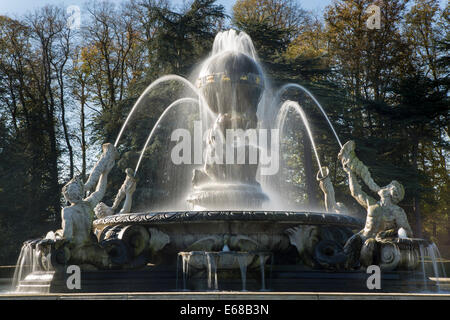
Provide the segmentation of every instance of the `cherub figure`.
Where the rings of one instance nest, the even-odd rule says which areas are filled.
[[[126,173],[126,177],[115,198],[112,207],[108,206],[101,201],[94,209],[95,214],[97,218],[101,218],[116,214],[116,210],[117,210],[124,197],[125,197],[124,205],[123,206],[119,213],[129,213],[131,209],[132,203],[132,196],[136,188],[136,181],[134,177],[134,171],[128,167],[125,171]]]
[[[338,156],[342,163],[344,171],[348,174],[350,193],[357,201],[362,206],[367,210],[367,216],[364,229],[349,239],[346,244],[344,249],[349,258],[348,263],[348,267],[354,267],[357,261],[361,261],[364,265],[370,265],[372,261],[373,253],[376,241],[388,238],[393,238],[398,237],[399,229],[404,229],[408,238],[413,236],[412,230],[408,222],[406,214],[402,208],[397,205],[403,198],[405,193],[402,185],[398,182],[394,180],[385,187],[380,187],[373,181],[367,167],[356,157],[355,151],[355,142],[349,141],[343,147]],[[356,176],[359,175],[368,187],[379,195],[380,199],[378,201],[364,192],[361,188]]]
[[[336,202],[334,189],[333,185],[329,176],[329,171],[328,167],[322,167],[322,170],[318,171],[316,178],[319,183],[320,188],[324,194],[324,199],[326,211],[330,213],[344,213],[348,211],[344,204],[340,202]]]

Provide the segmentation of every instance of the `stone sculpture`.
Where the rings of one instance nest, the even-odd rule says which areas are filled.
[[[288,235],[291,245],[295,246],[299,255],[302,260],[303,264],[313,268],[315,264],[314,259],[314,251],[315,247],[320,241],[320,231],[317,226],[299,225],[299,226],[287,229],[285,232]]]
[[[108,268],[112,266],[111,259],[106,249],[100,246],[94,237],[92,227],[94,209],[101,200],[106,192],[107,180],[107,176],[118,158],[118,153],[113,145],[108,143],[102,146],[103,152],[101,157],[95,166],[87,182],[84,184],[79,176],[74,177],[63,187],[62,192],[64,197],[71,205],[62,209],[62,229],[53,232],[49,232],[39,246],[54,245],[54,250],[62,250],[64,254],[64,259],[70,263],[79,265],[84,267],[93,266],[97,268]],[[84,198],[86,191],[92,189],[93,185],[97,185],[95,191],[88,196]]]
[[[287,84],[275,92],[268,86],[249,37],[232,31],[220,34],[214,43],[213,54],[202,63],[197,83],[202,123],[207,125],[208,134],[203,168],[194,170],[193,188],[186,199],[195,211],[157,211],[129,213],[136,184],[132,170],[128,169],[126,178],[110,207],[100,202],[105,193],[107,177],[117,158],[117,150],[110,144],[103,145],[103,154],[85,184],[78,177],[71,180],[63,189],[64,196],[71,204],[62,211],[63,222],[61,231],[50,232],[44,240],[38,239],[25,242],[19,257],[15,287],[36,290],[36,279],[48,290],[66,290],[67,267],[74,263],[85,270],[94,267],[98,269],[121,269],[121,272],[105,272],[83,273],[88,282],[82,285],[82,291],[98,290],[103,287],[110,291],[160,291],[173,290],[180,271],[183,271],[183,280],[193,279],[192,289],[201,288],[204,281],[200,277],[207,276],[209,289],[214,275],[222,268],[230,271],[220,277],[233,289],[237,275],[241,277],[244,291],[247,277],[253,283],[259,282],[265,291],[265,272],[268,259],[276,263],[272,289],[288,291],[305,288],[310,283],[319,284],[313,291],[331,288],[335,290],[334,284],[344,285],[346,290],[365,289],[366,283],[358,273],[353,271],[332,276],[330,270],[353,269],[359,265],[377,264],[383,269],[416,269],[423,247],[429,245],[426,240],[409,238],[412,234],[403,210],[396,205],[404,196],[404,189],[397,181],[381,189],[371,177],[369,170],[356,156],[354,142],[347,142],[339,156],[349,177],[352,194],[368,212],[365,228],[356,234],[363,226],[360,220],[345,214],[325,214],[321,212],[296,212],[284,209],[284,203],[271,199],[264,193],[258,180],[264,165],[261,140],[252,138],[258,129],[272,126],[270,119],[280,103],[291,95],[286,89],[300,89],[311,97],[324,114],[323,109],[310,92],[296,83]],[[345,209],[336,200],[328,168],[324,168],[317,177],[325,198],[326,209],[330,213],[344,213]],[[187,85],[189,81],[178,76],[171,75],[166,78],[161,78],[147,88],[141,97],[145,97],[159,81],[180,80]],[[361,178],[370,189],[381,196],[379,202],[362,191],[356,178]],[[116,140],[117,145],[128,121],[142,99],[138,98]],[[183,270],[174,269],[181,255]],[[283,115],[276,127],[281,129],[287,115]],[[299,104],[295,102],[300,115],[305,118]],[[120,214],[116,214],[125,197],[125,202]],[[278,139],[270,135],[271,146]],[[281,210],[270,211],[272,204]],[[139,269],[139,272],[126,272],[127,269]],[[93,222],[94,211],[99,218]],[[316,270],[328,270],[320,274]],[[398,286],[396,278],[392,285]],[[306,270],[315,270],[308,275]],[[92,192],[87,198],[85,192]],[[145,146],[140,155],[145,154]]]
[[[392,247],[390,239],[398,238],[398,232],[401,228],[405,230],[407,237],[412,237],[412,231],[407,219],[406,214],[402,208],[397,205],[404,197],[404,188],[400,183],[394,180],[385,187],[380,187],[374,182],[368,169],[356,156],[355,151],[355,142],[349,141],[342,148],[338,156],[342,163],[344,171],[348,174],[350,193],[358,202],[362,206],[367,210],[367,216],[364,229],[359,232],[350,238],[345,245],[344,250],[348,257],[347,266],[350,268],[356,267],[359,261],[363,266],[371,265],[374,261],[374,251],[379,245],[388,244]],[[378,194],[380,198],[378,201],[364,192],[361,187],[357,179],[357,174],[370,189]],[[389,255],[399,256],[400,252],[395,247]]]
[[[318,171],[316,178],[319,182],[320,188],[324,194],[324,199],[326,211],[332,213],[345,213],[347,210],[344,204],[340,202],[336,202],[334,188],[331,181],[329,177],[329,171],[328,167],[324,167]],[[322,177],[322,171],[325,174]]]
[[[257,109],[264,90],[264,84],[262,71],[255,60],[244,53],[227,51],[207,60],[200,73],[197,85],[211,111],[217,115],[213,125],[208,132],[207,147],[204,166],[201,170],[195,169],[193,175],[193,181],[194,192],[186,199],[194,208],[201,209],[208,208],[221,209],[258,208],[269,198],[263,192],[260,185],[256,180],[259,160],[258,148],[246,142],[245,134],[257,129],[258,125]],[[235,139],[242,133],[243,138],[235,144]],[[229,133],[237,134],[230,138]],[[238,156],[242,154],[242,159]]]
[[[107,206],[105,203],[101,202],[93,209],[97,218],[101,218],[115,214],[121,202],[125,198],[124,204],[122,208],[119,213],[129,213],[131,209],[132,203],[132,196],[136,188],[136,181],[134,177],[134,171],[128,167],[125,171],[126,177],[115,198],[112,207]]]

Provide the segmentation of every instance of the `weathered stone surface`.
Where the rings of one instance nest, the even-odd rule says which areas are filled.
[[[282,224],[288,223],[297,224],[330,225],[336,225],[354,228],[360,228],[363,224],[363,222],[353,217],[339,214],[326,214],[311,212],[268,211],[184,211],[182,212],[162,212],[142,213],[120,214],[98,219],[94,221],[94,227],[99,228],[110,225],[133,223],[153,225],[164,224],[176,222],[197,222],[206,221],[210,222],[217,221],[245,221],[276,222]]]
[[[414,267],[416,264],[412,258],[400,265],[402,258],[402,254],[400,249],[391,239],[399,238],[399,229],[404,237],[412,237],[412,230],[408,222],[406,214],[402,208],[396,204],[403,199],[405,192],[403,186],[395,180],[385,187],[378,186],[372,178],[369,170],[357,157],[355,153],[355,145],[354,141],[348,141],[342,148],[338,156],[342,163],[343,169],[348,175],[351,194],[357,202],[367,210],[367,216],[364,228],[350,240],[345,246],[345,250],[349,258],[347,264],[350,269],[358,265],[358,262],[365,266],[375,263],[379,263],[382,268],[386,270],[394,270],[401,266],[408,268]],[[377,200],[363,191],[358,181],[357,176],[361,178],[370,190],[378,194],[381,199]],[[406,248],[404,256],[409,256],[413,257],[418,254]],[[355,241],[355,237],[359,237],[361,240]],[[355,245],[358,243],[363,245]]]

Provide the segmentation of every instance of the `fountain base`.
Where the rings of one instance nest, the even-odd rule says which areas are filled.
[[[381,275],[381,290],[369,290],[366,285],[368,274],[361,271],[331,272],[317,271],[308,271],[297,265],[272,266],[272,270],[267,264],[266,285],[267,291],[274,292],[360,292],[383,293],[438,292],[438,287],[435,281],[428,279],[424,282],[422,273],[405,271],[399,272],[385,272]],[[39,281],[40,288],[45,288],[46,291],[39,289],[39,293],[96,293],[149,292],[170,292],[183,291],[181,274],[177,279],[176,275],[177,271],[175,265],[167,267],[146,266],[139,270],[86,271],[81,273],[81,289],[67,289],[67,280],[70,275],[58,272],[44,274]],[[218,291],[242,291],[242,283],[240,277],[239,270],[218,273]],[[205,271],[189,278],[187,282],[187,292],[208,291],[207,272]],[[262,287],[260,271],[256,269],[247,273],[246,290],[252,292],[260,292]],[[34,281],[24,280],[20,282],[21,293],[36,293],[36,278]]]
[[[242,291],[245,277],[245,290],[258,291],[267,289],[272,291],[355,292],[374,292],[367,289],[368,275],[363,267],[357,271],[346,269],[342,249],[347,240],[361,227],[361,221],[347,215],[307,212],[265,211],[187,211],[113,215],[94,221],[95,232],[100,246],[107,247],[114,264],[110,270],[96,270],[81,265],[81,289],[68,290],[67,279],[71,274],[66,273],[66,268],[72,264],[69,257],[65,257],[63,251],[49,250],[46,257],[37,261],[51,261],[50,268],[45,269],[45,264],[41,263],[42,272],[34,272],[19,281],[20,292],[35,292],[37,286],[50,292],[157,292],[182,290],[182,269],[177,267],[177,258],[182,251],[185,256],[193,256],[185,287],[190,290],[211,290],[211,283],[218,283],[216,290]],[[422,290],[432,291],[440,287],[417,269],[417,246],[426,244],[416,239],[394,239],[380,244],[380,261],[386,264],[393,258],[387,269],[383,268],[381,275],[381,292],[416,292]]]

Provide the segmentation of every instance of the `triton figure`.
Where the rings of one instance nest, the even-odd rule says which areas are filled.
[[[385,187],[380,187],[373,181],[367,167],[356,157],[355,151],[355,142],[349,141],[343,147],[338,156],[342,163],[344,171],[348,174],[350,193],[358,202],[362,206],[367,210],[367,216],[364,229],[349,239],[346,244],[344,250],[347,254],[348,258],[348,267],[353,268],[358,260],[364,265],[368,265],[372,264],[373,252],[376,242],[389,238],[396,238],[400,229],[406,230],[406,237],[412,237],[412,231],[407,219],[406,214],[402,208],[397,205],[403,198],[405,193],[402,185],[398,182],[394,180]],[[378,194],[380,198],[378,201],[364,192],[361,187],[357,179],[357,175],[361,177],[364,182],[370,189]]]

